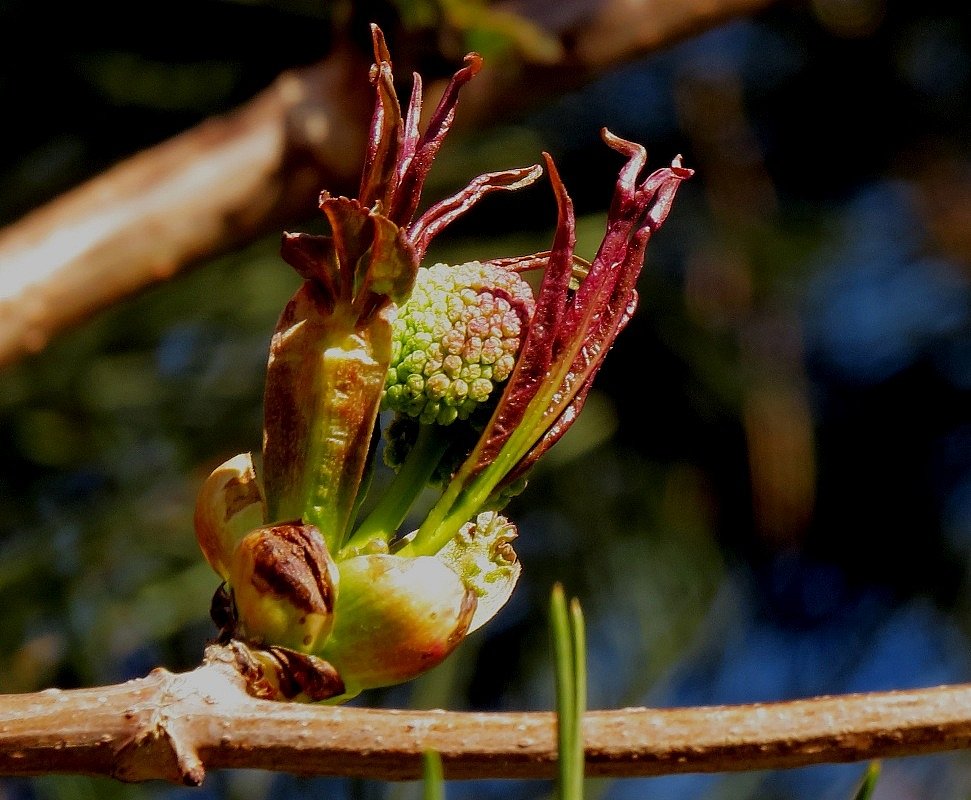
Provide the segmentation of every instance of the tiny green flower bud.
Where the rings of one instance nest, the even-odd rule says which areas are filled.
[[[318,529],[311,525],[285,523],[258,528],[243,538],[234,553],[230,566],[229,582],[237,613],[237,636],[258,644],[277,645],[307,654],[324,641],[333,625],[339,575]]]
[[[348,696],[352,696],[364,689],[395,684],[411,679],[440,663],[464,638],[476,608],[476,596],[449,567],[435,557],[404,558],[392,555],[374,554],[348,558],[340,563],[341,589],[335,612],[335,625],[323,648],[315,652],[335,667],[344,682]]]
[[[419,269],[414,289],[408,301],[401,307],[393,326],[392,360],[386,383],[384,407],[416,418],[426,424],[449,425],[457,419],[465,419],[489,400],[495,386],[508,378],[534,306],[532,291],[528,283],[514,272],[479,262],[471,262],[453,267],[441,264]]]

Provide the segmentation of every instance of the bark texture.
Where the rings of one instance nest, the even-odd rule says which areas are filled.
[[[180,675],[157,669],[144,678],[111,687],[0,696],[0,775],[19,776],[61,772],[107,776],[128,782],[158,779],[192,785],[201,784],[207,769],[254,768],[303,774],[363,777],[384,780],[410,780],[420,778],[422,752],[432,748],[441,754],[447,778],[551,778],[555,775],[556,735],[554,713],[471,713],[331,707],[255,699],[247,693],[234,648],[211,646],[202,667]],[[696,772],[760,770],[931,753],[965,748],[971,744],[971,684],[917,690],[822,697],[783,703],[663,709],[635,708],[589,712],[583,719],[587,776],[627,777]]]

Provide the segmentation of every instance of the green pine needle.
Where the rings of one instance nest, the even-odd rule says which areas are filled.
[[[881,762],[877,761],[873,761],[869,765],[852,800],[870,800],[874,791],[881,772]]]
[[[444,786],[444,776],[441,758],[437,751],[428,750],[423,753],[422,759],[423,763],[423,800],[444,800],[445,795]]]
[[[559,800],[583,800],[584,748],[582,730],[582,721],[586,706],[585,636],[582,612],[578,602],[574,597],[568,608],[562,585],[557,582],[552,589],[550,616],[554,652],[557,712],[558,751],[559,752],[557,785]]]
[[[576,782],[582,787],[584,775],[584,757],[583,720],[586,709],[587,686],[586,665],[586,645],[584,619],[579,602],[575,597],[570,603],[570,617],[573,648],[575,724],[575,736],[573,741],[572,762]],[[583,797],[581,792],[576,798]]]

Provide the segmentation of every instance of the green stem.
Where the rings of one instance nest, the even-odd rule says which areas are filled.
[[[376,451],[381,442],[380,425],[376,422],[373,429],[366,462],[360,485],[348,521],[348,532],[352,532],[355,528],[356,521],[362,506],[370,492],[374,476]],[[342,548],[347,542],[342,541]]]
[[[881,761],[872,761],[869,765],[854,795],[853,800],[870,800],[874,792],[881,770]]]
[[[445,491],[429,512],[414,538],[399,554],[412,557],[437,553],[463,525],[474,517],[488,501],[496,487],[535,442],[536,437],[529,438],[528,431],[526,436],[514,434],[505,444],[493,462],[470,480],[468,476],[473,463],[471,458],[466,461],[447,486]]]
[[[550,411],[557,390],[562,384],[571,359],[557,365],[550,377],[530,401],[523,417],[492,462],[470,479],[469,475],[475,467],[475,451],[466,461],[450,482],[445,491],[430,511],[413,540],[398,554],[410,556],[434,554],[440,550],[463,524],[471,519],[484,505],[500,482],[538,441],[555,418],[555,411]],[[543,424],[548,414],[547,425]]]
[[[406,556],[434,555],[452,538],[462,525],[469,521],[482,508],[498,481],[488,483],[477,478],[468,486],[455,491],[452,487],[461,487],[461,483],[454,479],[420,527],[414,540],[398,553]]]
[[[414,502],[426,486],[444,454],[449,441],[442,426],[420,424],[416,441],[399,470],[372,510],[362,522],[341,551],[342,557],[376,539],[388,542],[404,520]]]

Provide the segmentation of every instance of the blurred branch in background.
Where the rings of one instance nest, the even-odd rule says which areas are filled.
[[[370,87],[360,79],[366,55],[341,42],[319,64],[282,74],[272,86],[235,112],[216,118],[123,162],[0,231],[0,366],[41,350],[54,335],[132,293],[215,255],[238,247],[293,220],[309,216],[320,189],[342,192],[359,167],[371,99]],[[491,122],[583,81],[607,66],[660,47],[741,14],[754,13],[772,0],[695,0],[674,3],[655,0],[579,1],[567,4],[521,3],[498,9],[526,20],[513,31],[548,31],[553,44],[536,34],[523,48],[525,61],[518,69],[486,69],[464,102],[461,122],[466,128]],[[446,3],[442,6],[458,17],[476,4]]]
[[[11,361],[27,352],[40,351],[53,334],[145,286],[170,277],[194,262],[239,246],[296,215],[306,214],[324,184],[346,186],[362,155],[371,91],[359,78],[368,63],[347,48],[340,48],[318,65],[282,75],[271,87],[235,113],[205,122],[186,133],[139,154],[37,210],[0,233],[0,363]]]

